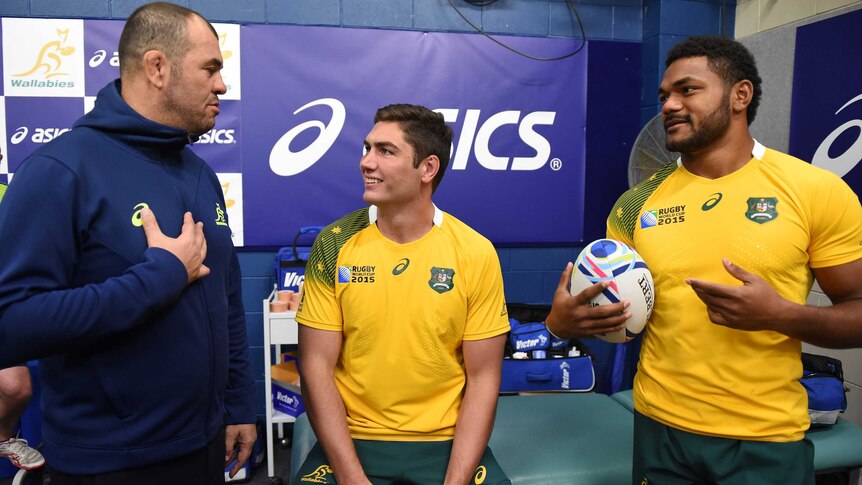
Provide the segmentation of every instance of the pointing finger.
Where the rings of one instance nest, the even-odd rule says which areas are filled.
[[[727,258],[723,258],[722,262],[727,272],[739,280],[746,283],[751,281],[754,275],[741,267],[733,263]]]

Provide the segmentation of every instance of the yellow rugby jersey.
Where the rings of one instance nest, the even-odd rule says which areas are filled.
[[[732,285],[742,284],[723,268],[722,257],[767,280],[785,299],[804,304],[814,279],[810,269],[844,264],[862,258],[862,208],[854,192],[837,175],[756,143],[752,160],[736,172],[714,180],[697,177],[676,163],[670,163],[648,180],[629,190],[619,198],[608,220],[608,237],[626,241],[644,258],[653,275],[656,290],[655,307],[645,333],[634,386],[635,407],[640,413],[670,426],[690,432],[727,438],[782,442],[800,440],[809,425],[806,392],[797,380],[802,374],[800,341],[772,331],[747,332],[710,323],[705,306],[684,279],[691,277]]]
[[[386,239],[376,227],[376,206],[353,212],[325,228],[314,243],[307,267],[302,300],[296,319],[301,325],[343,333],[342,349],[335,370],[336,383],[346,407],[349,430],[353,438],[385,440],[445,440],[453,437],[465,384],[465,370],[461,346],[463,340],[481,340],[505,333],[509,330],[500,265],[496,252],[488,240],[457,219],[435,208],[434,224],[430,232],[417,241],[402,245]]]

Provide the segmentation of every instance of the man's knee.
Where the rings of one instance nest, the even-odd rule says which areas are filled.
[[[29,370],[25,367],[14,367],[6,369],[0,370],[0,400],[9,405],[28,402],[32,395],[32,384],[29,374]]]

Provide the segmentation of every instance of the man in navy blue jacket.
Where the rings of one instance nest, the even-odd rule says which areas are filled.
[[[44,452],[54,484],[222,484],[226,457],[239,457],[234,473],[246,462],[255,438],[255,391],[249,360],[238,262],[231,239],[222,192],[215,172],[186,145],[214,127],[220,95],[227,91],[220,73],[223,62],[214,28],[199,14],[174,4],[156,3],[143,6],[129,17],[119,44],[121,78],[100,91],[93,110],[75,123],[72,130],[33,153],[17,171],[0,208],[0,224],[6,235],[0,239],[0,369],[38,358],[42,386]]]

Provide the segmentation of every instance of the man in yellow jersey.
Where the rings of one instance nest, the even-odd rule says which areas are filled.
[[[487,447],[495,416],[505,335],[509,328],[500,267],[496,252],[488,240],[432,203],[432,195],[443,176],[449,158],[452,134],[442,115],[416,105],[389,105],[377,111],[374,126],[364,141],[365,153],[360,162],[366,206],[325,227],[314,243],[308,263],[302,301],[298,311],[301,382],[307,412],[318,441],[291,483],[394,484],[505,484],[510,483]]]
[[[656,305],[644,338],[634,386],[635,409],[633,484],[730,483],[814,484],[813,447],[804,435],[809,426],[806,392],[797,380],[802,375],[801,342],[833,348],[862,346],[862,288],[857,281],[862,268],[862,208],[856,195],[837,175],[761,145],[748,133],[762,93],[754,58],[740,43],[721,37],[692,37],[670,50],[659,93],[669,149],[682,153],[680,158],[620,197],[608,219],[608,236],[628,243],[642,255],[652,271],[656,287]],[[593,309],[585,305],[600,284],[570,298],[565,287],[572,269],[570,265],[563,274],[547,324],[553,333],[567,337],[621,328],[628,315],[626,302]],[[807,306],[806,299],[815,278],[834,304],[827,308]]]

